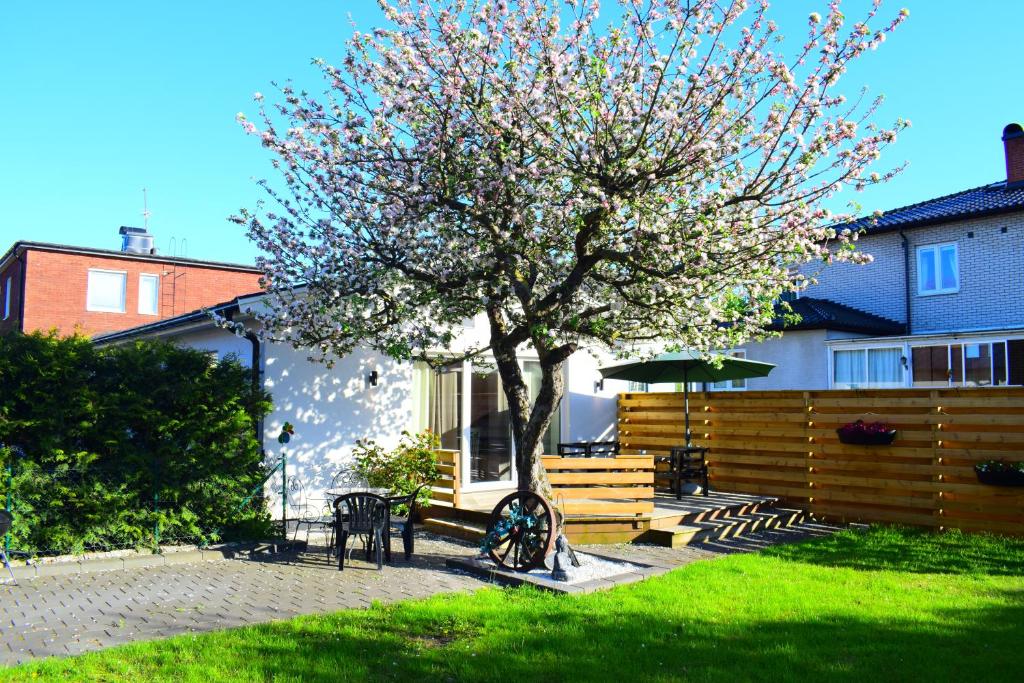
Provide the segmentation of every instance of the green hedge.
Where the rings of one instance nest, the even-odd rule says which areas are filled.
[[[269,395],[253,389],[250,371],[231,358],[218,362],[205,353],[160,342],[143,342],[98,349],[86,338],[37,334],[0,336],[0,444],[0,460],[9,473],[0,484],[0,496],[11,495],[15,520],[10,548],[37,554],[155,545],[156,541],[199,543],[266,532],[269,518],[259,501],[238,512],[237,506],[266,476],[259,443],[255,437],[256,424],[270,409]]]

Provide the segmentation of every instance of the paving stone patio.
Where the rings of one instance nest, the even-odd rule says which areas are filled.
[[[394,563],[378,573],[375,566],[354,558],[342,573],[320,553],[308,553],[285,561],[224,560],[124,569],[115,571],[40,577],[0,587],[5,620],[0,628],[0,664],[13,664],[35,658],[70,655],[139,640],[152,640],[185,633],[201,632],[290,618],[298,615],[367,607],[374,601],[389,602],[447,592],[471,591],[487,584],[478,578],[445,567],[447,558],[475,554],[474,546],[425,534],[417,537],[416,556],[406,563],[396,551]],[[831,532],[832,526],[806,525],[800,528],[763,533],[751,537],[676,549],[630,545],[592,547],[603,554],[669,568],[724,554],[756,550],[769,544],[796,540]]]

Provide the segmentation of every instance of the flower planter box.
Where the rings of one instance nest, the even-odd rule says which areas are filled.
[[[841,429],[836,429],[840,442],[851,445],[890,445],[894,440],[896,436],[896,429],[880,432],[850,431]]]
[[[1002,486],[1019,487],[1024,486],[1024,472],[1011,470],[997,471],[982,471],[975,469],[979,483],[996,486]]]

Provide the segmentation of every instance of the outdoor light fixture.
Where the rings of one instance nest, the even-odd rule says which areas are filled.
[[[379,376],[377,370],[372,370],[369,374],[367,378],[370,386],[375,387],[378,385],[378,380]]]
[[[594,382],[594,392],[597,393],[604,389],[604,378],[601,379]]]

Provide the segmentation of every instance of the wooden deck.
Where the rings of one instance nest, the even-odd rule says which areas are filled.
[[[653,512],[642,516],[608,514],[568,515],[565,521],[566,534],[573,543],[614,543],[638,541],[667,545],[679,545],[700,540],[708,534],[735,528],[738,523],[748,525],[752,523],[768,522],[767,516],[775,516],[774,507],[776,501],[775,497],[726,492],[713,491],[707,496],[685,496],[679,501],[670,493],[656,493],[653,499]],[[491,505],[480,502],[466,507],[434,506],[425,511],[425,525],[429,530],[470,540],[478,540],[484,532],[491,510]]]

